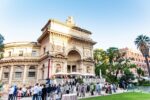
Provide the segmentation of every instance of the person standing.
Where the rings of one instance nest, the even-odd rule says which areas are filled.
[[[100,84],[98,82],[96,85],[96,91],[99,96],[100,94],[100,89],[101,91]]]
[[[38,94],[39,92],[38,83],[34,86],[33,91],[33,100],[38,100]]]
[[[90,86],[91,95],[94,95],[94,85],[92,83]]]
[[[38,86],[39,93],[38,91],[38,100],[41,100],[42,98],[42,88],[43,88],[41,84]]]
[[[13,96],[13,100],[17,100],[18,89],[16,85],[14,85],[14,89]]]
[[[18,100],[20,100],[22,96],[22,90],[21,92],[22,88],[19,88],[17,96],[18,96]]]
[[[27,90],[24,84],[24,87],[22,89],[23,97],[27,96],[26,95]]]
[[[12,85],[9,89],[9,93],[8,100],[13,100],[14,87]]]
[[[47,90],[45,85],[43,85],[42,92],[42,100],[46,100],[46,96]]]

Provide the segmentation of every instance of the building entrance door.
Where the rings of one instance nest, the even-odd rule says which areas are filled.
[[[81,57],[79,53],[75,50],[73,50],[68,53],[67,66],[67,72],[69,73],[76,72],[80,72],[76,69],[79,69],[80,65]]]

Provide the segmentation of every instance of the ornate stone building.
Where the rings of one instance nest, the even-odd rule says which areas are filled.
[[[4,82],[9,84],[9,85],[13,83],[20,84],[31,84],[59,74],[74,74],[91,75],[95,75],[94,69],[93,50],[93,45],[97,42],[94,42],[91,38],[91,32],[75,25],[74,21],[72,17],[68,17],[68,18],[65,23],[52,19],[50,19],[42,29],[42,35],[38,38],[38,42],[21,42],[11,43],[5,44],[4,53],[4,57],[0,62],[0,79]]]
[[[14,42],[12,43],[8,43],[4,45],[4,58],[0,60],[0,80],[6,84],[26,84],[31,83],[31,84],[36,82],[37,80],[37,70],[39,65],[39,61],[40,45],[36,42]]]
[[[146,62],[145,64],[145,59],[141,53],[142,52],[134,50],[127,48],[123,48],[119,50],[122,52],[125,52],[126,53],[125,57],[129,59],[132,59],[132,63],[134,63],[137,67],[142,69],[144,72],[145,76],[148,76],[148,72]],[[136,69],[132,69],[131,71],[137,76],[138,75]],[[150,58],[148,59],[149,61],[149,65],[150,63]]]

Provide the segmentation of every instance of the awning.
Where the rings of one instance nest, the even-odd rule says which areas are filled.
[[[89,73],[86,73],[81,75],[85,76],[95,76],[95,74]]]
[[[68,75],[68,73],[60,72],[54,74],[55,76],[60,75],[64,76],[62,75]]]

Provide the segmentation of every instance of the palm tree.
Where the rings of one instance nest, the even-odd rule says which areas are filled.
[[[150,78],[150,68],[148,59],[149,55],[149,51],[150,39],[148,36],[144,35],[140,35],[135,39],[134,43],[135,41],[135,45],[137,45],[137,47],[141,52],[143,56],[144,58],[145,56],[145,60],[146,62],[149,75]]]

